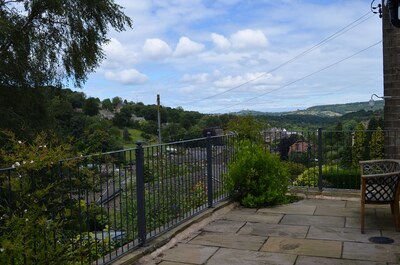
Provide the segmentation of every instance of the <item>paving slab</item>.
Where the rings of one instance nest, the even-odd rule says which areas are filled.
[[[386,217],[366,216],[365,223],[365,229],[378,229],[393,230],[393,232],[395,228],[394,219],[391,217]],[[346,227],[356,228],[360,228],[361,224],[360,217],[354,217],[356,218],[348,217],[346,219]]]
[[[292,204],[295,204],[293,205],[300,204],[305,205],[320,206],[339,207],[345,207],[347,201],[343,200],[332,200],[314,199],[305,199],[300,201]]]
[[[286,214],[282,219],[280,223],[281,224],[294,225],[315,226],[321,226],[340,227],[344,227],[345,223],[345,217],[327,216],[316,216],[302,215],[298,215]]]
[[[371,261],[385,262],[398,263],[400,264],[400,249],[398,245],[384,244],[372,244],[362,243],[344,242],[343,247],[343,258],[348,259],[353,259]]]
[[[148,262],[147,261],[146,265],[192,265],[194,264],[186,263],[177,262],[163,261],[157,260],[153,260]],[[138,264],[134,263],[136,264],[134,265],[140,265]]]
[[[359,200],[355,200],[357,201],[346,201],[346,208],[360,208],[361,206],[361,201]]]
[[[262,236],[288,237],[299,238],[305,238],[307,234],[309,227],[307,226],[284,225],[269,224],[261,223],[254,223],[248,222],[245,226],[240,229],[239,234],[244,234]]]
[[[246,235],[230,234],[226,233],[222,237],[220,233],[216,233],[206,232],[208,233],[203,233],[191,240],[189,243],[192,244],[208,246],[213,246],[229,248],[235,249],[256,250],[260,249],[265,242],[267,237],[256,236],[252,235]]]
[[[241,227],[245,225],[246,222],[244,221],[240,221],[222,220],[217,220],[209,224],[202,229],[204,231],[214,232],[227,233],[236,233]]]
[[[162,254],[155,253],[151,261],[144,259],[147,263],[136,263],[150,265],[191,265],[199,264],[210,265],[242,265],[269,264],[282,265],[332,265],[391,265],[400,264],[400,232],[395,231],[393,218],[388,205],[367,205],[366,224],[366,234],[360,234],[360,201],[324,200],[301,200],[292,204],[270,208],[256,209],[237,208],[200,229],[192,232],[184,239],[177,240],[178,244],[174,248],[167,250],[162,250]],[[394,239],[394,243],[388,245],[380,244],[375,244],[369,241],[370,237],[380,235]]]
[[[355,201],[347,201],[346,203],[346,207],[349,208],[355,207],[356,208],[360,208],[361,206],[361,201],[359,200]],[[387,204],[377,204],[373,205],[371,204],[367,204],[366,207],[369,208],[374,208],[378,209],[380,208],[384,208],[391,207]]]
[[[315,211],[316,207],[317,206],[312,205],[308,205],[297,203],[292,203],[294,204],[282,205],[273,207],[263,208],[260,209],[256,212],[265,213],[271,213],[290,214],[309,215],[313,215]]]
[[[270,237],[264,245],[260,250],[262,251],[283,253],[312,256],[327,257],[340,258],[342,250],[342,242],[334,241],[321,240],[303,239],[285,238],[275,237]]]
[[[155,259],[158,260],[162,260],[162,261],[186,263],[195,264],[202,264],[206,262],[218,249],[217,247],[213,247],[197,245],[185,244],[179,244],[174,247],[164,252]]]
[[[294,265],[296,259],[296,255],[279,253],[274,253],[260,252],[245,250],[240,250],[226,249],[222,248],[216,252],[206,264],[209,265]]]
[[[226,214],[223,218],[225,220],[243,221],[264,223],[275,224],[279,223],[283,216],[283,214],[274,213],[270,213],[252,212],[234,210]]]
[[[299,256],[296,262],[296,265],[386,265],[386,262],[379,262],[365,261],[349,260],[343,259],[329,258],[317,257],[303,256]]]
[[[378,217],[381,216],[393,217],[393,215],[391,211],[390,205],[386,205],[386,207],[384,208],[376,208],[376,214]]]
[[[353,208],[337,207],[317,206],[316,210],[314,214],[314,215],[323,216],[331,216],[350,217],[360,217],[360,209],[358,208]],[[373,211],[373,209],[365,209],[368,211]]]
[[[320,239],[329,240],[344,241],[361,242],[370,243],[369,238],[375,236],[381,236],[381,232],[378,230],[368,230],[368,233],[364,234],[361,234],[360,229],[356,228],[343,228],[320,226],[322,227],[311,226],[308,233],[306,238],[313,239]]]

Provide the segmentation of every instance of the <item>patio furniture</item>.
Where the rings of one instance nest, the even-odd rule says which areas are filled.
[[[395,226],[397,231],[400,231],[399,199],[400,191],[400,160],[384,159],[382,160],[376,160],[360,161],[361,171],[361,233],[364,233],[365,221],[365,204],[390,204],[392,213],[394,216]]]

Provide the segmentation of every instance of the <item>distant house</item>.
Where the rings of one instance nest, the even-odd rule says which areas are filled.
[[[145,118],[143,117],[138,117],[135,115],[133,113],[130,120],[133,121],[140,121],[138,122],[142,121],[145,121]]]
[[[118,103],[115,107],[115,113],[120,113],[121,111],[121,110],[125,104],[122,102],[120,103]]]
[[[289,154],[292,153],[303,153],[308,151],[309,147],[311,147],[311,144],[307,142],[302,140],[299,140],[290,146],[289,150]]]
[[[114,118],[115,114],[112,112],[111,111],[102,109],[103,110],[99,110],[99,114],[102,118],[110,120]]]

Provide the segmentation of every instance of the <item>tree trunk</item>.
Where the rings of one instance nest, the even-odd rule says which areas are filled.
[[[383,5],[383,26],[382,30],[383,38],[383,63],[384,85],[384,94],[385,98],[384,115],[384,125],[387,132],[385,135],[385,158],[400,159],[400,29],[393,26],[390,22],[389,11],[387,7]]]

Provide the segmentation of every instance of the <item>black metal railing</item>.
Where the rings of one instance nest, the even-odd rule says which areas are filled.
[[[225,180],[229,163],[235,159],[237,138],[233,134],[151,146],[144,146],[139,143],[136,148],[63,160],[49,169],[26,172],[24,176],[17,168],[0,169],[0,235],[2,239],[0,247],[0,264],[53,264],[59,262],[75,264],[108,264],[127,252],[147,244],[151,240],[228,197]],[[361,150],[356,150],[357,132],[327,131],[320,129],[315,131],[304,131],[290,132],[282,130],[272,130],[264,131],[262,141],[266,150],[279,156],[288,167],[291,173],[291,185],[320,188],[359,189],[360,179],[357,165],[358,161],[373,158],[383,152],[380,138],[372,135],[375,131],[364,131]],[[16,246],[3,245],[18,242]]]
[[[22,175],[18,168],[9,168],[0,170],[1,204],[1,230],[3,242],[13,242],[12,235],[6,235],[8,228],[36,226],[19,241],[21,251],[12,251],[10,246],[0,247],[0,264],[56,264],[58,257],[64,256],[63,263],[80,264],[107,264],[131,250],[144,245],[150,240],[167,231],[228,197],[224,182],[228,163],[233,159],[235,136],[210,137],[154,146],[143,146],[139,142],[137,148],[63,160],[52,168]],[[37,204],[23,202],[30,199],[37,200]],[[20,223],[26,219],[26,223]]]

